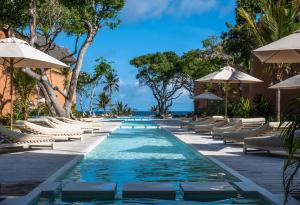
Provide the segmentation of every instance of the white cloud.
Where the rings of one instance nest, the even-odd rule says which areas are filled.
[[[170,2],[170,0],[127,0],[126,3],[125,7],[123,11],[123,17],[125,21],[136,21],[160,17],[168,7]]]
[[[179,16],[190,16],[196,14],[202,14],[214,10],[220,13],[221,16],[228,12],[231,8],[231,4],[225,5],[226,9],[224,9],[224,5],[222,5],[220,0],[127,0],[125,7],[122,13],[122,19],[130,22],[135,21],[139,21],[149,19],[155,19],[159,18],[164,15]],[[232,2],[232,0],[229,1]]]

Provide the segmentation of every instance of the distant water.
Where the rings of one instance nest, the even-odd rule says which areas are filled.
[[[134,114],[134,116],[151,116],[155,115],[155,113],[148,111],[135,111]],[[171,113],[174,117],[174,115],[181,116],[183,116],[188,115],[186,114],[193,112],[191,111],[171,111]],[[103,111],[96,111],[96,115],[97,113],[98,115],[103,113]]]

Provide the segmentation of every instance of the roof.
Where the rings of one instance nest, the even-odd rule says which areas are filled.
[[[76,59],[72,56],[65,58],[65,57],[70,55],[70,53],[69,49],[66,48],[58,45],[54,43],[53,43],[51,47],[46,53],[53,57],[66,63],[72,64],[76,62]],[[41,36],[38,36],[36,43],[35,43],[37,47],[41,48],[45,47],[46,41],[45,37]],[[63,59],[64,58],[66,59]]]

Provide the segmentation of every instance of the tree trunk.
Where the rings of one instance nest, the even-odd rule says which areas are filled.
[[[66,117],[69,117],[71,112],[72,102],[73,104],[73,98],[76,93],[76,87],[78,78],[82,65],[84,56],[88,47],[89,47],[92,42],[94,37],[96,34],[96,33],[90,26],[90,31],[83,45],[80,49],[77,59],[76,65],[73,71],[67,96],[65,100],[65,103],[63,107],[65,112]]]

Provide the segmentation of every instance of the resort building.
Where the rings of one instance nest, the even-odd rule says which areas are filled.
[[[4,116],[10,113],[10,109],[10,75],[6,68],[0,65],[0,116]],[[66,72],[66,70],[54,69],[53,68],[46,71],[48,79],[51,83],[59,88],[59,89],[64,90],[66,81],[70,79],[71,75],[71,72]],[[61,59],[65,57],[70,55],[69,49],[54,44],[47,54],[57,59]],[[36,92],[31,96],[30,103],[33,107],[37,107],[38,104],[46,102],[43,95],[38,86],[36,86]],[[66,99],[57,91],[55,91],[57,98],[58,96],[58,100],[62,105]],[[63,60],[66,64],[71,64],[75,62],[75,57],[68,57]],[[38,38],[37,43],[39,45],[45,45],[45,40],[41,38]],[[5,31],[0,31],[0,39],[6,38],[7,36]],[[18,100],[15,94],[14,96],[14,101]],[[75,104],[75,97],[74,102]]]
[[[251,61],[251,66],[250,75],[259,79],[263,81],[263,83],[245,84],[230,84],[229,101],[237,100],[242,96],[249,98],[252,102],[256,95],[261,95],[271,104],[272,110],[272,115],[276,117],[277,95],[277,90],[269,89],[270,86],[279,82],[279,77],[275,69],[269,69],[269,64],[262,64],[257,57],[253,55]],[[283,113],[287,107],[286,105],[293,99],[299,91],[297,90],[290,90],[286,89],[281,91],[280,95],[281,103],[281,113]],[[288,75],[284,70],[281,74],[281,80],[284,80],[293,76],[300,72],[300,67],[293,65],[288,72]],[[194,99],[194,112],[198,113],[206,109],[206,100],[200,100]],[[195,96],[196,96],[204,92],[201,82],[195,81]],[[218,86],[214,85],[212,92],[220,97],[224,97],[224,94]]]

